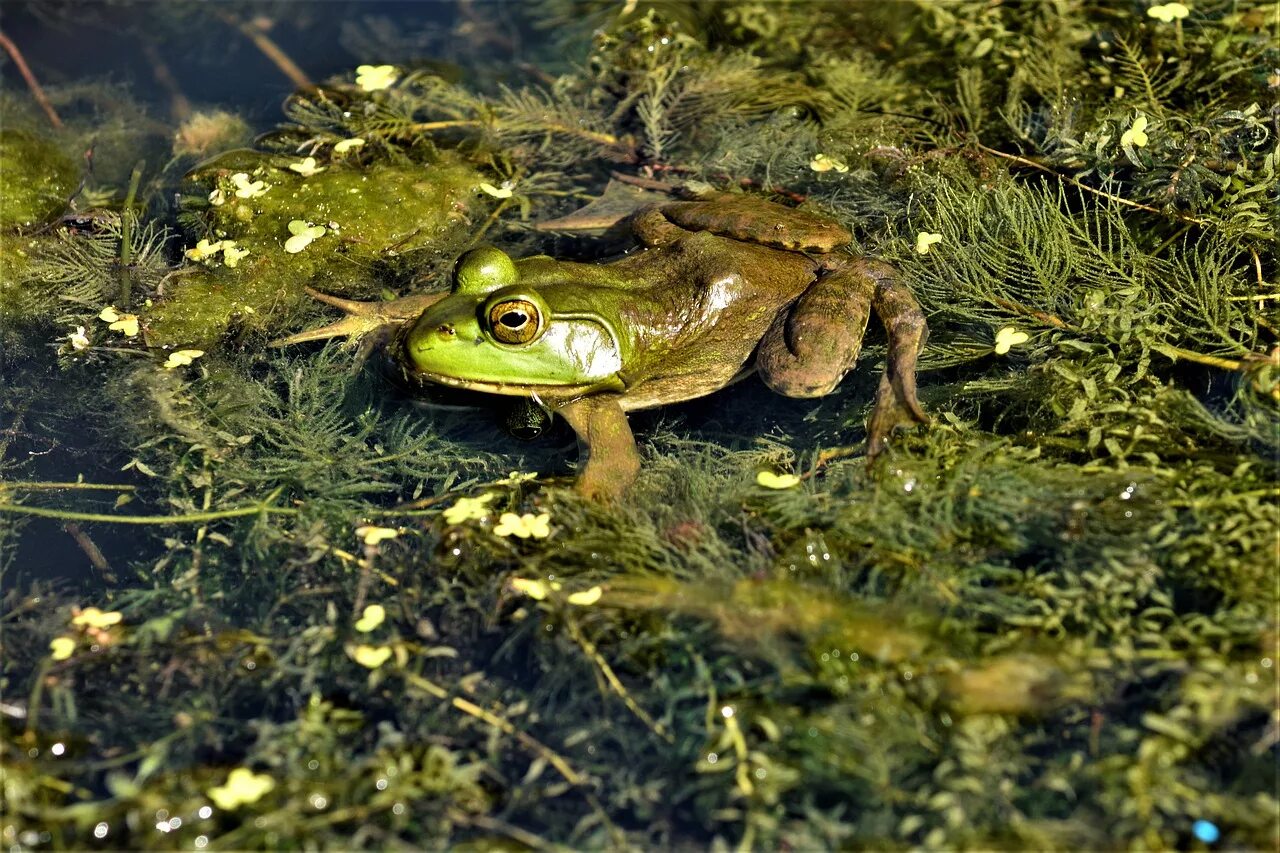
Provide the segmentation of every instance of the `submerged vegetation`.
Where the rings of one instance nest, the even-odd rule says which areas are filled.
[[[250,144],[243,119],[217,110],[148,118],[122,92],[92,83],[47,87],[58,130],[7,67],[0,99],[0,567],[4,655],[0,656],[0,833],[9,849],[525,846],[628,847],[1268,848],[1277,837],[1277,531],[1280,527],[1279,5],[1251,0],[1174,3],[630,3],[542,0],[523,12],[544,66],[504,85],[466,62],[510,44],[501,27],[463,2],[451,34],[400,32],[386,19],[353,20],[345,42],[403,49],[291,95],[280,125]],[[454,257],[474,244],[583,258],[609,249],[531,229],[598,196],[615,171],[642,181],[705,183],[811,205],[852,227],[860,251],[894,263],[930,315],[920,394],[934,420],[867,467],[861,443],[882,345],[827,399],[785,401],[749,380],[696,403],[633,417],[646,462],[635,490],[618,505],[591,504],[567,488],[568,432],[514,442],[497,407],[424,406],[340,344],[271,348],[269,341],[325,321],[303,287],[369,299],[443,287]],[[149,7],[167,28],[219,25],[282,49],[249,20],[252,4]],[[409,59],[412,45],[445,46],[464,73]]]

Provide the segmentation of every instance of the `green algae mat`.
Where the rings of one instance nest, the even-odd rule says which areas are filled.
[[[1278,837],[1277,599],[1280,594],[1280,162],[1280,4],[1250,0],[1093,2],[699,3],[538,1],[524,4],[59,3],[7,4],[0,105],[0,838],[8,849],[1275,849]],[[609,187],[749,193],[833,219],[854,233],[853,252],[895,267],[929,319],[917,384],[930,425],[901,433],[869,464],[865,430],[888,346],[874,318],[858,366],[825,398],[785,399],[751,377],[701,399],[631,415],[643,462],[636,483],[616,502],[586,500],[572,486],[582,462],[571,430],[528,401],[405,384],[396,331],[348,320],[349,339],[325,340],[341,299],[380,305],[447,289],[457,257],[478,246],[581,262],[612,261],[635,246],[624,234],[540,229],[604,196]]]

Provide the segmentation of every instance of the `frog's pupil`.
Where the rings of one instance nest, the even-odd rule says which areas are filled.
[[[528,317],[524,312],[516,311],[510,311],[505,313],[500,317],[500,321],[503,325],[513,329],[518,329],[525,325],[528,321]]]

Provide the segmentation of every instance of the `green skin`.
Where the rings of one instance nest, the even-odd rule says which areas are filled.
[[[874,458],[895,426],[927,422],[914,390],[916,358],[927,334],[923,312],[890,266],[836,251],[850,242],[850,232],[830,220],[747,196],[724,195],[645,208],[631,218],[632,231],[646,249],[609,264],[558,261],[544,255],[514,260],[492,246],[472,250],[459,261],[452,290],[373,306],[320,297],[364,318],[354,322],[363,329],[415,319],[396,336],[405,371],[424,381],[488,393],[530,398],[565,417],[586,448],[587,459],[576,484],[580,491],[596,499],[616,499],[635,481],[641,460],[625,413],[701,397],[725,387],[755,369],[770,388],[789,397],[819,397],[831,392],[855,362],[872,308],[888,330],[889,355],[868,427],[868,455]],[[292,338],[288,342],[357,330],[349,322]]]

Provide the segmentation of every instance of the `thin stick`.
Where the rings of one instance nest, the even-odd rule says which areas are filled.
[[[125,312],[130,308],[132,285],[132,274],[131,265],[133,261],[133,209],[145,164],[145,160],[140,160],[136,164],[131,174],[129,185],[121,216],[121,238],[120,259],[121,267],[120,300]]]
[[[100,484],[80,482],[19,481],[11,482],[0,481],[0,489],[49,490],[97,490],[131,492],[136,490],[137,486],[120,484]]]
[[[299,511],[295,508],[260,506],[245,507],[229,510],[166,516],[128,516],[69,511],[4,503],[0,503],[0,513],[4,513],[51,518],[67,521],[79,521],[147,525],[162,525],[186,523],[197,523],[259,514],[270,515],[297,515]]]
[[[449,701],[454,708],[480,720],[515,738],[523,745],[547,761],[572,785],[581,786],[585,779],[573,769],[565,759],[535,738],[518,729],[510,722],[460,697],[450,697],[448,691],[426,678],[406,670],[402,675],[408,683],[439,699]]]
[[[189,118],[193,111],[191,103],[182,91],[176,79],[156,48],[155,44],[148,40],[143,39],[141,43],[143,53],[152,67],[153,75],[159,84],[170,93],[170,110],[173,117],[177,122],[182,122]]]
[[[305,89],[314,88],[314,84],[300,67],[294,63],[284,51],[264,32],[260,29],[234,15],[216,8],[213,13],[228,25],[236,29],[256,46],[258,50],[274,63],[278,69],[298,87]]]
[[[87,557],[94,568],[110,582],[115,579],[110,565],[102,552],[88,534],[76,522],[67,522],[62,528],[70,535]]]
[[[52,124],[57,129],[61,129],[63,124],[47,96],[27,64],[20,50],[4,33],[0,30],[0,44],[10,56],[26,83],[33,96]]]
[[[574,619],[568,617],[564,623],[567,627],[572,638],[583,650],[599,669],[612,690],[619,696],[630,711],[657,735],[669,743],[674,743],[674,739],[661,723],[656,720],[633,699],[612,668],[600,653],[595,645],[584,635]]]
[[[1175,212],[1164,211],[1154,207],[1127,199],[1089,186],[1075,179],[1058,172],[1033,160],[1003,152],[978,144],[978,148],[986,153],[1024,165],[1054,176],[1084,191],[1089,192],[1123,205],[1153,213],[1162,216],[1167,216],[1186,223],[1204,226],[1212,226],[1213,222],[1196,218]]]

